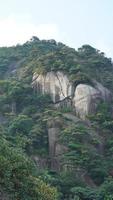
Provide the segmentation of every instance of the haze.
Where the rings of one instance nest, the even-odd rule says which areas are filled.
[[[0,0],[0,46],[10,46],[15,45],[19,42],[21,44],[30,39],[34,35],[42,39],[54,39],[62,42],[76,49],[84,44],[89,44],[98,49],[106,53],[107,56],[113,58],[113,1],[111,0],[50,0],[4,0]]]

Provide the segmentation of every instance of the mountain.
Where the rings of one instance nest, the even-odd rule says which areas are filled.
[[[40,200],[68,200],[72,199],[87,200],[109,200],[113,198],[113,133],[113,110],[112,106],[113,100],[113,64],[111,59],[106,57],[104,53],[88,45],[83,45],[80,49],[76,50],[54,40],[40,40],[34,35],[31,40],[22,45],[18,45],[10,47],[0,47],[0,131],[1,135],[0,140],[0,191],[1,199]]]

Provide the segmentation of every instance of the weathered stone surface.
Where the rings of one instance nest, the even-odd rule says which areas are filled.
[[[94,88],[91,86],[83,84],[79,84],[81,85],[78,85],[75,91],[75,93],[73,101],[76,112],[76,115],[80,117],[81,119],[85,119],[85,117],[89,114],[94,112],[96,108],[98,101],[100,101],[100,95],[99,91]]]
[[[87,115],[95,112],[98,104],[101,100],[106,101],[108,102],[111,98],[111,94],[109,90],[96,81],[93,81],[94,86],[91,86],[87,84],[80,84],[75,87],[73,85],[70,81],[67,75],[60,71],[56,72],[48,72],[47,74],[43,75],[38,75],[35,73],[33,77],[33,81],[32,84],[35,89],[43,94],[48,94],[51,96],[52,100],[56,107],[72,107],[73,110],[75,110],[77,116],[84,120],[85,120]]]
[[[38,75],[34,74],[33,81],[33,87],[34,85],[37,89],[39,91],[43,94],[50,94],[54,103],[56,103],[65,99],[66,98],[71,96],[72,92],[71,93],[72,89],[72,85],[69,80],[67,76],[63,73],[58,71],[59,72],[53,73],[55,72],[49,72],[45,75]]]
[[[58,138],[59,130],[59,128],[53,127],[54,128],[50,128],[48,129],[48,133],[49,147],[49,154],[52,158],[53,157],[56,155],[56,146]]]
[[[95,89],[97,89],[99,91],[100,95],[100,97],[105,101],[109,101],[107,102],[111,101],[112,97],[112,95],[110,91],[101,84],[99,82],[95,81],[94,80]]]
[[[96,81],[95,88],[91,86],[84,84],[79,84],[76,88],[73,100],[74,106],[76,111],[76,115],[80,117],[81,119],[85,120],[86,116],[89,114],[91,114],[95,112],[98,104],[101,100],[105,101],[109,101],[111,97],[111,95],[109,91],[110,90],[108,90],[99,83],[98,84]]]
[[[95,81],[93,81],[93,86],[86,84],[80,84],[75,87],[74,86],[70,81],[67,75],[62,72],[57,71],[59,72],[48,72],[48,73],[44,75],[40,75],[34,74],[33,81],[32,85],[36,91],[41,93],[44,94],[49,94],[51,97],[53,102],[56,107],[71,107],[76,114],[76,116],[67,113],[63,116],[71,120],[75,123],[76,123],[81,119],[86,121],[86,116],[90,114],[95,113],[98,103],[102,101],[102,100],[105,101],[109,102],[111,98],[111,94],[109,90],[101,85],[101,84]],[[39,167],[44,168],[48,167],[49,166],[52,170],[59,171],[63,168],[68,168],[68,164],[67,166],[61,166],[61,162],[62,156],[67,150],[59,141],[59,135],[61,130],[62,124],[62,120],[58,119],[50,119],[52,120],[48,120],[47,126],[48,130],[48,136],[49,154],[49,158],[47,159],[40,159],[39,157],[35,157],[35,161]]]
[[[52,120],[51,124],[49,121],[48,124],[48,134],[49,150],[50,166],[51,169],[56,171],[60,171],[61,167],[62,167],[61,164],[60,160],[62,155],[65,151],[67,151],[66,147],[63,145],[59,143],[59,135],[61,130],[60,129],[61,125],[60,121],[56,120]]]

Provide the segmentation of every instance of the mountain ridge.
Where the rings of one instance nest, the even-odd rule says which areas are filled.
[[[113,134],[113,109],[112,105],[113,81],[113,64],[111,59],[106,57],[104,53],[88,45],[84,45],[76,51],[76,50],[54,40],[40,40],[34,36],[31,40],[22,45],[18,45],[14,47],[6,47],[0,48],[0,131],[1,135],[0,144],[0,171],[3,171],[0,175],[0,187],[5,196],[9,196],[9,199],[49,200],[79,199],[82,200],[103,200],[113,198],[112,186],[113,188],[113,158],[112,154]]]

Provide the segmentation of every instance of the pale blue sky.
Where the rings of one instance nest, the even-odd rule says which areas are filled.
[[[8,45],[13,45],[18,43],[22,43],[29,39],[34,35],[38,36],[41,39],[50,39],[52,38],[62,42],[76,49],[84,44],[89,44],[105,52],[108,56],[113,58],[113,0],[0,0],[0,46]]]

